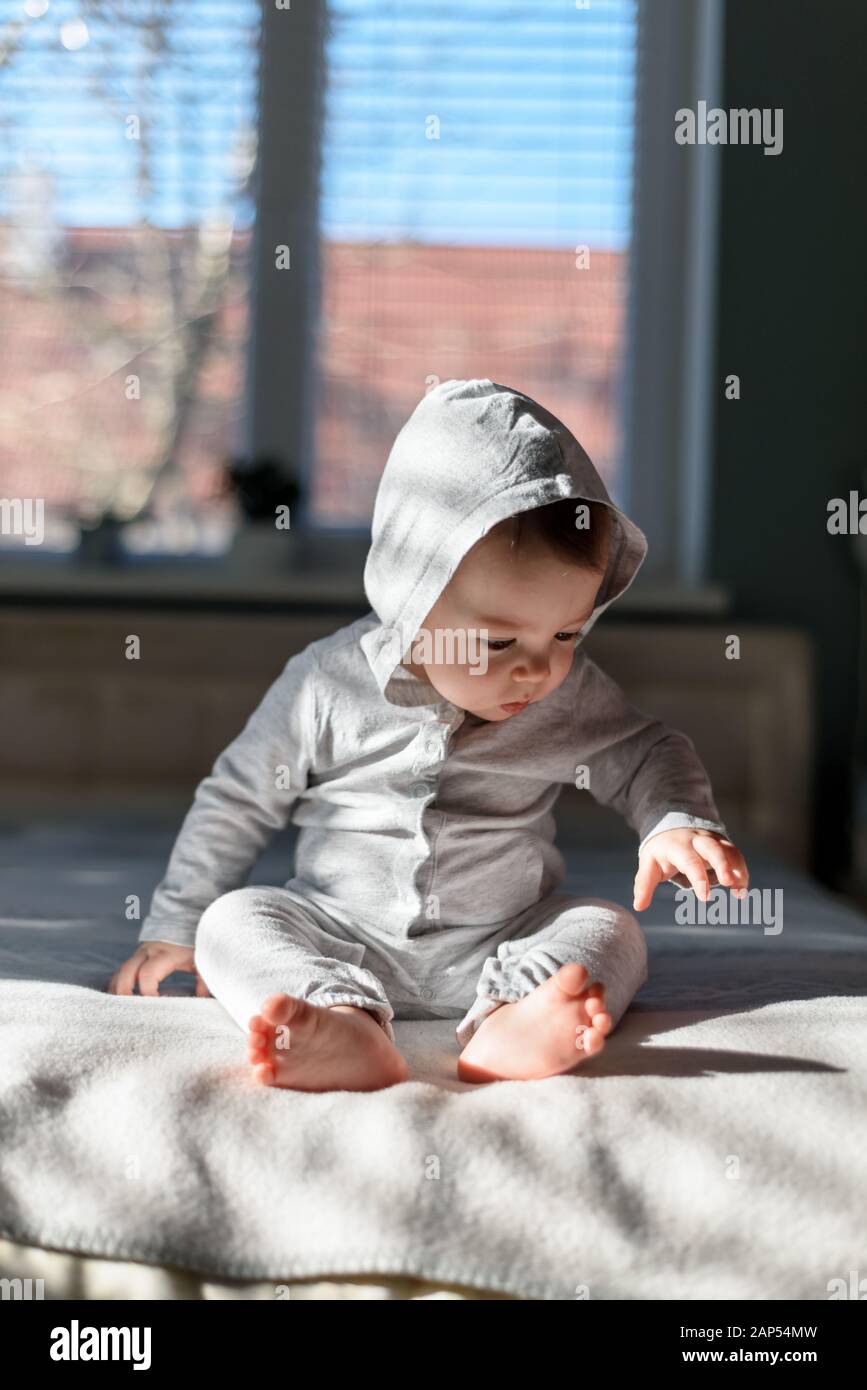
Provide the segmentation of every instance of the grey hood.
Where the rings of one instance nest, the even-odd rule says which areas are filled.
[[[609,510],[612,522],[607,571],[599,590],[597,604],[581,632],[585,637],[603,611],[629,587],[647,555],[646,535],[613,503],[593,463],[577,439],[560,420],[527,395],[485,378],[447,381],[436,386],[420,401],[394,441],[377,493],[364,581],[367,598],[381,625],[362,637],[362,644],[380,690],[386,697],[389,681],[421,625],[469,549],[495,525],[514,514],[568,498],[603,503]],[[400,633],[400,656],[396,656],[395,632]]]

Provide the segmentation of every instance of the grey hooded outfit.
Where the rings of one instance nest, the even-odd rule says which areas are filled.
[[[637,918],[617,903],[559,893],[566,866],[554,842],[553,803],[583,765],[593,799],[622,813],[643,844],[653,835],[676,826],[725,832],[703,767],[689,738],[628,704],[621,690],[580,648],[600,614],[629,587],[646,555],[645,535],[611,500],[590,459],[568,429],[533,399],[488,379],[445,381],[421,400],[395,440],[378,488],[364,582],[372,612],[291,657],[241,731],[198,787],[138,938],[194,946],[196,967],[210,990],[243,1029],[268,994],[284,991],[319,1005],[355,1004],[370,1010],[393,1041],[392,1019],[450,1018],[462,1046],[492,1009],[520,998],[573,960],[607,985],[607,1007],[616,1025],[647,976],[647,948]],[[593,613],[582,628],[569,674],[558,688],[508,721],[486,722],[450,703],[400,660],[466,552],[499,521],[564,498],[594,500],[608,507],[612,524],[608,564]],[[294,874],[282,887],[241,886],[271,834],[291,821],[299,827]]]

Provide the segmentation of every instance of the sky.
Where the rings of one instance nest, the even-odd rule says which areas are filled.
[[[495,0],[330,0],[320,210],[322,233],[329,239],[564,247],[582,244],[624,250],[630,230],[638,0],[535,0],[524,4]],[[231,218],[238,230],[250,226],[255,210],[243,186],[255,153],[259,0],[0,0],[0,55],[11,46],[9,62],[0,67],[0,215],[21,225],[125,226],[143,218],[164,227]],[[147,20],[164,14],[163,34]],[[291,119],[291,93],[284,118]]]

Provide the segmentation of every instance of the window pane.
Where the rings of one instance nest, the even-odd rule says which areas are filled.
[[[108,0],[0,0],[0,469],[0,494],[45,499],[46,546],[69,544],[81,519],[90,524],[105,514],[156,519],[133,532],[132,546],[187,549],[223,548],[236,508],[221,492],[224,463],[235,447],[243,389],[252,208],[248,188],[254,160],[259,7],[255,0],[125,0],[121,6]]]
[[[638,9],[636,0],[593,0],[588,7],[547,0],[524,6],[492,0],[332,0],[326,51],[325,127],[321,182],[322,288],[314,476],[310,479],[312,515],[321,524],[369,521],[376,485],[393,439],[429,383],[454,377],[490,377],[538,398],[578,434],[611,489],[617,491],[621,426],[618,393],[625,348],[625,314],[633,187],[632,173]]]

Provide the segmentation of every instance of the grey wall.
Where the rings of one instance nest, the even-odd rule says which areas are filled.
[[[713,525],[710,578],[726,582],[733,591],[737,617],[804,624],[816,642],[818,743],[815,771],[814,871],[827,882],[835,883],[848,867],[860,641],[858,584],[848,538],[830,536],[826,528],[828,499],[860,487],[867,462],[864,329],[867,318],[867,194],[863,97],[867,51],[867,6],[857,0],[825,0],[819,5],[800,5],[787,0],[728,0],[726,10],[723,106],[784,108],[784,148],[779,156],[765,156],[760,148],[729,146],[723,152]],[[722,382],[728,373],[740,374],[743,397],[737,403],[724,400]]]

